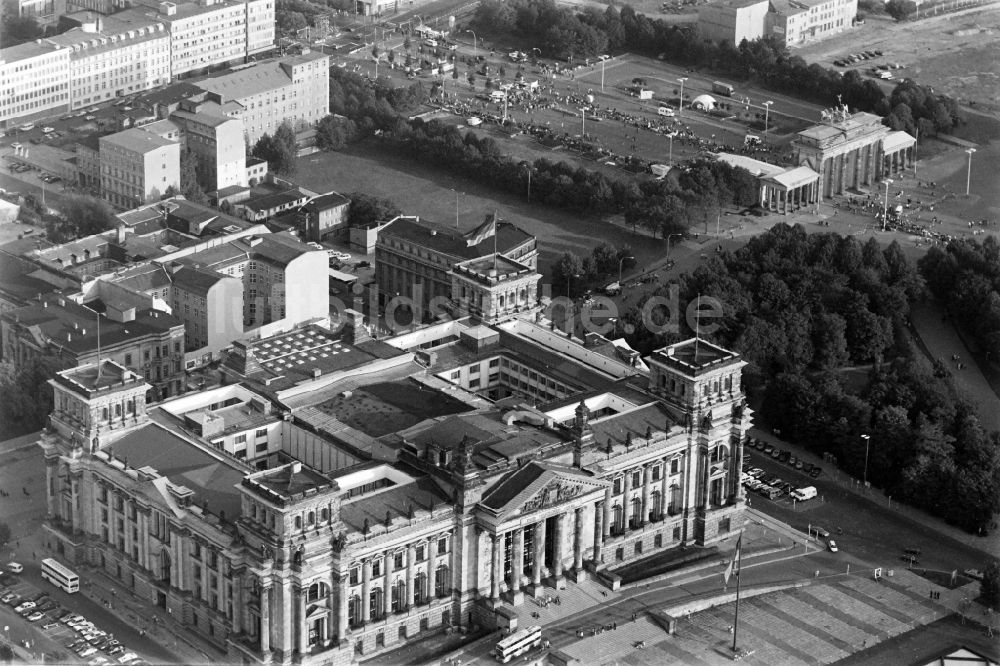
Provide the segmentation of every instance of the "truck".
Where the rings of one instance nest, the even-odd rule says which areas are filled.
[[[660,164],[651,164],[650,169],[651,173],[658,178],[663,178],[669,173],[670,169],[670,165]]]
[[[603,289],[604,293],[608,296],[613,296],[618,295],[621,291],[621,287],[620,283],[616,281],[608,285]]]
[[[790,494],[790,496],[797,501],[804,501],[817,497],[817,489],[812,486],[808,486],[797,489]]]
[[[718,81],[714,81],[712,84],[712,88],[713,92],[719,94],[731,97],[734,93],[734,87],[730,84]]]

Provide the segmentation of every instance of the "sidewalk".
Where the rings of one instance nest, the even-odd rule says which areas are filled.
[[[950,525],[931,515],[898,501],[894,502],[881,490],[871,486],[866,494],[860,481],[839,470],[819,456],[801,446],[781,439],[771,432],[756,426],[751,429],[751,436],[793,452],[796,457],[824,468],[823,481],[834,483],[843,490],[865,498],[878,505],[885,507],[922,525],[929,529],[982,552],[991,557],[1000,551],[1000,533],[996,532],[985,538],[977,537]]]

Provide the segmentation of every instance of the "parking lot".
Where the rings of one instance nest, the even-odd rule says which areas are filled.
[[[64,662],[70,653],[89,664],[96,665],[113,663],[140,666],[147,663],[113,636],[81,615],[66,608],[55,597],[56,588],[41,589],[21,576],[9,570],[23,566],[16,563],[7,563],[8,570],[0,578],[0,602],[7,606],[2,613],[6,615],[13,614],[20,617],[10,618],[9,622],[29,624],[39,633],[62,648],[56,652],[46,651],[47,659],[53,658],[58,662]],[[46,641],[26,641],[38,648],[45,648]]]

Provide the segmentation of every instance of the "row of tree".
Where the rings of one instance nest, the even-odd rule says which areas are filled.
[[[952,241],[944,250],[933,246],[917,264],[931,291],[944,305],[949,315],[961,326],[970,332],[984,351],[987,360],[1000,361],[1000,245],[995,236],[986,236],[981,244],[970,238]]]
[[[983,432],[972,407],[959,396],[945,367],[931,365],[916,349],[907,325],[910,303],[926,294],[923,279],[896,242],[883,249],[873,237],[862,245],[855,237],[832,234],[807,234],[803,228],[780,224],[733,252],[722,252],[679,280],[681,305],[711,296],[722,304],[722,318],[700,322],[718,326],[710,336],[721,345],[739,352],[747,363],[744,380],[764,419],[786,437],[820,453],[834,454],[843,468],[860,478],[865,474],[865,435],[870,435],[867,479],[896,498],[930,511],[972,532],[989,529],[1000,506],[1000,434]],[[628,341],[644,353],[662,344],[694,335],[686,321],[667,334],[654,334],[644,325],[641,312],[633,308],[621,320],[635,328]],[[653,311],[653,323],[663,323],[670,312]],[[860,389],[856,378],[867,373],[868,379]]]
[[[565,294],[572,298],[607,276],[617,276],[619,270],[635,265],[635,259],[628,244],[617,248],[608,243],[602,243],[592,249],[591,254],[582,257],[566,251],[555,263],[552,270],[552,278],[555,291],[553,295]]]
[[[554,0],[483,0],[472,22],[482,33],[491,35],[526,34],[537,39],[547,54],[559,57],[570,51],[577,57],[592,57],[606,51],[639,53],[689,67],[703,68],[739,80],[754,80],[775,91],[791,93],[828,106],[843,103],[854,109],[876,113],[887,118],[888,125],[913,133],[919,128],[924,137],[933,132],[949,133],[960,120],[957,103],[953,99],[907,79],[896,86],[891,95],[887,95],[877,81],[866,78],[856,69],[843,73],[807,62],[799,56],[793,56],[781,41],[770,36],[752,41],[743,40],[738,47],[725,40],[713,44],[700,36],[695,25],[670,23],[638,14],[628,4],[620,10],[611,5],[603,11],[591,6],[577,14],[556,7]],[[565,36],[578,33],[578,24],[591,27],[601,37],[572,41]]]

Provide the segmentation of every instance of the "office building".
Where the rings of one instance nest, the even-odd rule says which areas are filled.
[[[29,42],[0,50],[0,129],[8,129],[16,125],[18,121],[42,117],[68,110],[70,101],[70,50],[53,48],[36,42]]]
[[[857,0],[772,0],[768,17],[768,34],[782,40],[786,46],[794,46],[836,35],[852,27],[857,16]]]

